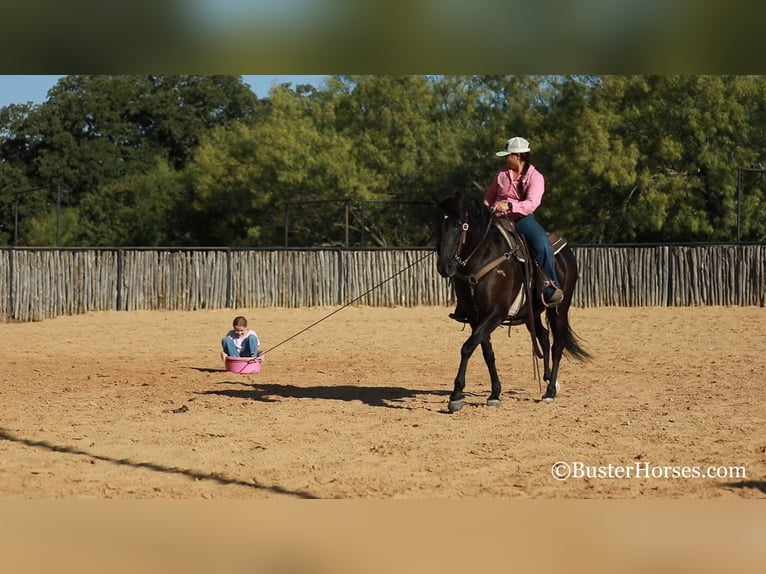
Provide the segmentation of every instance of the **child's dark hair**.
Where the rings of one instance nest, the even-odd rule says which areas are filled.
[[[236,327],[247,327],[247,319],[243,316],[238,316],[234,318],[233,322],[233,326]]]

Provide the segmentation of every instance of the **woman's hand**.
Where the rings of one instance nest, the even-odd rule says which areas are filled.
[[[505,212],[509,211],[509,206],[507,202],[496,202],[493,208],[493,211],[501,213],[505,213]]]

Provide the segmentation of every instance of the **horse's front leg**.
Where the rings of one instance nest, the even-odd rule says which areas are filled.
[[[489,372],[491,383],[491,393],[487,401],[487,405],[492,406],[499,406],[500,404],[501,385],[496,367],[496,363],[490,336],[488,335],[481,343],[482,353]]]
[[[464,389],[465,385],[465,376],[469,360],[475,351],[476,347],[481,343],[486,362],[487,357],[484,345],[489,342],[489,335],[498,323],[490,319],[484,321],[477,326],[473,327],[471,335],[466,341],[461,348],[461,362],[454,383],[454,388],[449,400],[448,409],[450,413],[456,412],[463,408],[465,401]],[[490,377],[493,369],[495,373],[493,380],[493,394],[496,385],[499,393],[499,381],[494,365],[494,355],[490,344],[489,350],[491,355],[492,366],[487,365],[490,369]]]
[[[448,409],[450,413],[454,413],[462,409],[465,404],[465,397],[464,392],[465,382],[465,378],[468,362],[475,350],[479,342],[474,330],[471,335],[461,347],[461,358],[459,367],[454,382],[453,390],[448,405]]]
[[[480,343],[484,346],[484,340],[487,339],[487,331],[484,323],[473,327],[471,335],[465,342],[461,348],[461,362],[454,383],[454,388],[449,400],[448,409],[450,413],[456,412],[463,408],[465,401],[464,389],[465,385],[465,377],[468,363],[476,348]]]

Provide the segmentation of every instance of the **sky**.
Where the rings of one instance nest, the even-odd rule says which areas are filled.
[[[62,76],[58,75],[0,75],[0,108],[13,104],[23,104],[29,102],[40,104],[46,100],[48,92]],[[318,75],[283,75],[279,76],[267,75],[243,75],[243,81],[251,87],[258,97],[262,98],[268,96],[269,91],[272,86],[283,83],[290,83],[294,86],[300,84],[310,84],[318,87],[326,76]]]

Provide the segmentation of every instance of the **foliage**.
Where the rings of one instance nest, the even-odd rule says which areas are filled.
[[[763,241],[766,236],[764,172],[756,171],[766,165],[766,81],[761,76],[333,76],[322,87],[280,85],[260,101],[237,76],[64,76],[41,105],[11,105],[0,109],[0,244],[46,245],[127,246],[427,245],[432,241],[434,201],[456,188],[470,188],[481,195],[501,163],[494,154],[510,136],[522,135],[531,141],[533,161],[546,177],[546,194],[538,215],[544,225],[579,243],[713,241],[742,239]]]

